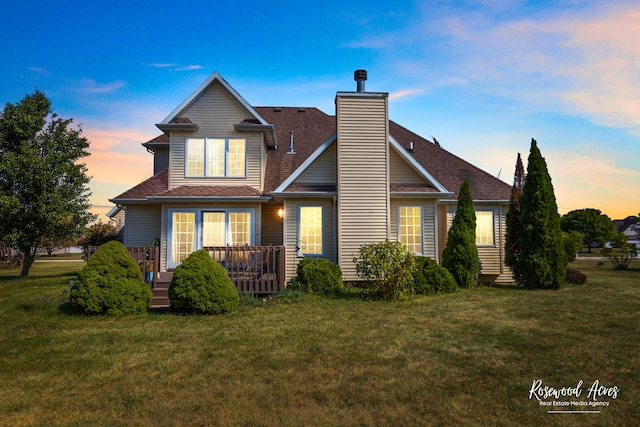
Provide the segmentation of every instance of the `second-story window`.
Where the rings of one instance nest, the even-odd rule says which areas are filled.
[[[186,143],[186,176],[195,177],[244,177],[246,174],[246,143],[245,139],[222,138],[187,138]]]

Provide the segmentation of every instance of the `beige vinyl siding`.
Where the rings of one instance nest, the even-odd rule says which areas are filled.
[[[359,248],[362,244],[383,241],[389,237],[389,194],[388,167],[389,159],[387,94],[342,95],[336,96],[338,137],[337,144],[338,181],[338,235],[340,240],[338,247],[338,262],[341,267],[346,280],[358,280],[352,259],[359,254]]]
[[[286,262],[287,266],[286,279],[287,281],[296,275],[297,266],[299,259],[296,254],[296,248],[298,245],[298,214],[300,206],[321,206],[323,209],[323,247],[324,253],[323,258],[336,262],[335,222],[334,221],[335,216],[332,198],[301,198],[285,200],[283,207],[285,216],[284,220],[285,238],[284,243],[286,247]]]
[[[295,180],[294,184],[335,184],[337,181],[336,156],[336,143],[332,143],[296,180]]]
[[[179,116],[186,117],[199,126],[198,132],[171,131],[170,170],[169,187],[173,188],[183,185],[249,185],[261,191],[263,178],[263,153],[262,134],[253,132],[236,132],[233,125],[242,121],[252,116],[217,80]],[[246,139],[246,177],[235,178],[185,177],[185,161],[186,139],[200,137]]]
[[[262,237],[261,235],[262,245],[283,245],[283,218],[278,217],[278,211],[284,207],[279,204],[264,204],[262,207]]]
[[[428,182],[421,176],[397,153],[395,149],[391,149],[389,158],[390,162],[390,184],[424,184]]]
[[[414,199],[401,199],[393,198],[391,201],[391,218],[390,239],[395,241],[399,240],[398,214],[400,206],[418,206],[422,208],[422,214],[423,218],[422,225],[423,251],[423,255],[437,260],[436,239],[436,223],[435,219],[436,211],[436,205],[434,200]]]
[[[161,233],[161,205],[126,205],[126,214],[124,240],[124,246],[147,246],[157,238],[159,238]]]
[[[159,173],[168,168],[169,164],[169,147],[165,148],[156,148],[154,156],[154,175]]]

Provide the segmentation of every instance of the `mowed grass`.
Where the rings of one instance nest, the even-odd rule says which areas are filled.
[[[628,271],[614,271],[609,263],[597,268],[597,261],[583,260],[571,265],[589,275],[586,285],[569,285],[558,291],[532,291],[513,288],[483,287],[443,296],[423,297],[399,303],[297,296],[261,301],[224,316],[182,316],[155,312],[133,317],[87,317],[65,314],[63,290],[81,267],[81,263],[36,263],[29,279],[16,279],[19,270],[0,272],[0,425],[15,426],[120,426],[187,426],[232,425],[256,426],[437,425],[635,425],[640,418],[639,338],[640,334],[640,261]],[[595,379],[602,385],[620,387],[619,396],[598,414],[551,414],[528,394],[535,379],[557,388],[573,387],[583,379],[582,401]]]

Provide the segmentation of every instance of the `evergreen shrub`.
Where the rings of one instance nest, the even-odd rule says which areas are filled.
[[[455,279],[451,273],[445,268],[440,265],[433,259],[426,257],[416,257],[416,267],[412,274],[414,281],[413,287],[416,294],[425,295],[431,295],[435,293],[448,293],[457,291],[459,289]]]
[[[220,314],[235,311],[238,307],[240,299],[237,289],[228,276],[226,269],[212,258],[206,250],[202,249],[192,253],[176,268],[169,289],[169,298],[172,311],[183,313],[206,314]]]
[[[473,201],[468,181],[465,179],[462,183],[460,188],[455,216],[448,233],[447,242],[442,255],[442,264],[454,277],[459,287],[465,288],[475,285],[479,271],[479,261],[476,243],[476,218]]]
[[[140,313],[146,311],[150,305],[153,297],[148,285],[144,282],[140,268],[124,246],[119,241],[111,241],[101,246],[88,260],[69,290],[70,303],[79,311],[86,314],[112,314],[116,315]]]
[[[560,220],[553,187],[546,163],[539,150],[536,141],[532,138],[530,154],[528,161],[526,181],[520,202],[521,206],[520,219],[522,230],[516,243],[519,251],[518,261],[512,268],[517,283],[528,288],[545,289],[559,289],[565,281],[565,269],[568,264],[560,224]]]
[[[326,295],[338,295],[343,289],[342,272],[339,266],[328,259],[305,257],[299,261],[297,268],[297,276],[296,285],[298,289],[307,292],[314,292]]]

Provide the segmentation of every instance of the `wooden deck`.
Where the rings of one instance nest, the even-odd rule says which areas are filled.
[[[285,287],[285,246],[221,246],[204,248],[212,257],[226,269],[229,277],[240,293],[260,295],[277,293]],[[173,276],[173,271],[160,271],[159,247],[155,246],[148,247],[127,247],[129,253],[136,261],[140,267],[143,277],[150,287],[154,295],[152,306],[160,307],[169,305],[168,289]],[[89,251],[89,257],[99,248],[90,246]]]

